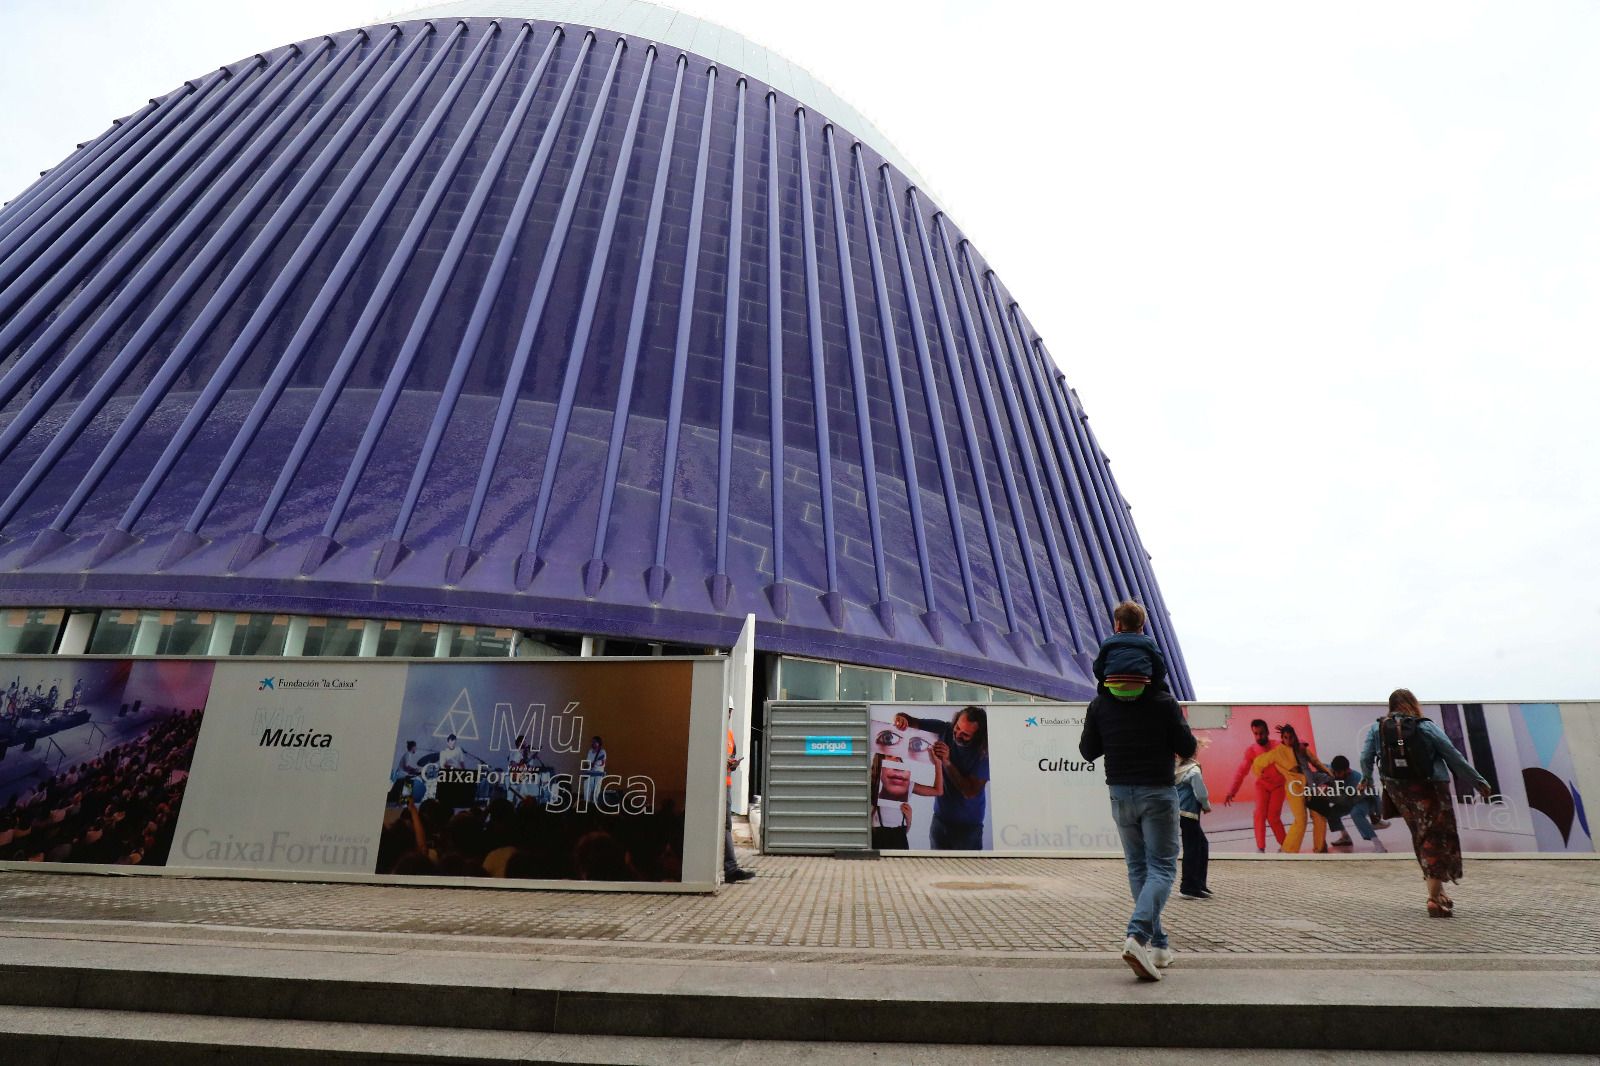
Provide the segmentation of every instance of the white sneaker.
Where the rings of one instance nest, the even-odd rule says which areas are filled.
[[[1380,839],[1374,838],[1371,842],[1375,853],[1387,853],[1388,849],[1387,848]]]
[[[1122,954],[1122,958],[1129,966],[1140,980],[1151,981],[1160,981],[1163,977],[1151,956],[1150,949],[1140,943],[1133,937],[1129,936],[1125,942]]]
[[[1174,951],[1169,948],[1159,948],[1151,947],[1149,951],[1153,963],[1157,969],[1164,969],[1170,967],[1174,959]]]

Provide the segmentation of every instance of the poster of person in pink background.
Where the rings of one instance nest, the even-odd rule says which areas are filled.
[[[1361,757],[1368,733],[1385,708],[1380,704],[1240,705],[1228,705],[1226,727],[1195,730],[1211,742],[1201,754],[1203,776],[1215,807],[1205,822],[1212,849],[1220,853],[1352,855],[1411,852],[1410,834],[1401,820],[1384,821],[1375,775],[1362,772]],[[1463,781],[1451,784],[1462,847],[1467,852],[1506,853],[1593,852],[1593,842],[1559,705],[1552,703],[1424,703],[1424,715],[1439,724],[1455,746],[1492,785],[1492,795],[1484,801]]]

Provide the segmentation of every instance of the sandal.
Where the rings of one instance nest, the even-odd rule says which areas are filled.
[[[1447,900],[1436,900],[1430,898],[1427,902],[1427,908],[1430,917],[1441,918],[1453,917],[1452,902]]]

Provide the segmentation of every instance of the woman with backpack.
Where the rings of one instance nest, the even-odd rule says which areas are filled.
[[[1460,753],[1438,725],[1423,717],[1420,705],[1410,689],[1397,689],[1388,697],[1389,714],[1369,728],[1361,753],[1361,769],[1365,780],[1371,781],[1375,760],[1384,790],[1407,824],[1428,891],[1427,911],[1431,917],[1451,918],[1454,903],[1443,891],[1443,881],[1458,882],[1462,874],[1461,850],[1450,787],[1451,770],[1469,781],[1486,800],[1492,792],[1489,783]]]

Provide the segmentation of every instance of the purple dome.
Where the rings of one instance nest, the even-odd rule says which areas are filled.
[[[0,211],[0,597],[12,604],[273,611],[518,626],[727,647],[749,613],[763,650],[931,673],[1063,698],[1092,689],[1088,663],[1119,598],[1143,600],[1183,696],[1190,683],[1144,549],[1079,404],[1003,284],[956,227],[874,147],[753,76],[641,38],[575,24],[467,18],[375,25],[256,55],[181,86],[84,146]]]

